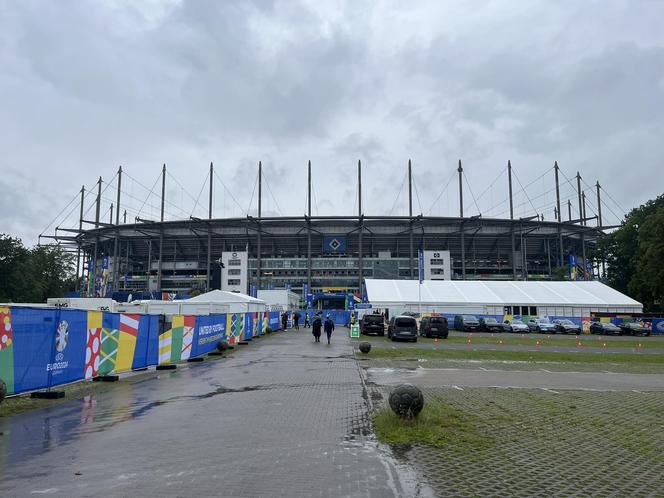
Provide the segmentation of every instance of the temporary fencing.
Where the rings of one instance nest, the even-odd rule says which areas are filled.
[[[189,315],[148,315],[67,309],[50,309],[23,307],[0,307],[0,378],[6,383],[8,395],[49,388],[77,381],[116,374],[158,365],[177,362],[204,355],[216,349],[220,341],[234,344],[266,333],[268,326],[274,331],[280,328],[279,312],[246,312],[199,316]]]

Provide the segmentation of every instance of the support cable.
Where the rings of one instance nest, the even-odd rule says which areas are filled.
[[[506,171],[505,167],[495,178],[478,196],[479,199],[483,199],[482,198],[495,184]],[[470,206],[470,202],[468,205],[464,207],[464,210],[467,210]],[[502,201],[504,202],[502,203],[506,202],[508,201]]]
[[[249,204],[246,211],[245,210],[246,215],[250,215],[249,214],[255,193],[258,181],[258,174],[257,172],[255,182],[253,187],[252,194],[250,199]]]
[[[271,189],[269,182],[267,178],[267,175],[265,175],[265,171],[263,171],[263,178],[265,179],[265,183],[267,187],[268,191],[272,198],[273,202],[274,202],[277,209],[277,213],[281,216],[283,216],[283,214],[277,201]]]
[[[194,206],[193,206],[191,214],[188,216],[192,217],[195,211],[198,206],[200,198],[205,187],[208,183],[209,178],[207,174],[203,183],[200,190],[199,191],[198,195],[195,200]]]
[[[451,175],[442,191],[439,194],[433,202],[430,207],[427,211],[427,214],[431,213],[432,210],[435,205],[445,192],[453,178],[456,176],[457,172],[458,171],[454,170]]]
[[[481,211],[478,204],[471,187],[469,181],[468,183],[467,175],[463,171],[463,176],[467,186],[471,194],[471,196],[479,214],[481,215]]]
[[[217,172],[217,168],[213,170],[215,176],[223,186],[225,192],[227,192],[231,198],[235,203],[238,207],[240,211],[241,214],[243,210],[243,208],[234,196],[232,192],[227,186]]]
[[[406,171],[403,178],[402,183],[396,197],[392,206],[387,216],[391,216],[396,206],[406,181],[408,175]]]

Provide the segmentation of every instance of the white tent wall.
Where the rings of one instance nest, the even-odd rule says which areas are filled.
[[[424,281],[418,290],[418,280],[387,280],[365,279],[368,299],[374,308],[389,308],[391,316],[405,311],[429,313],[435,312],[447,315],[464,314],[483,315],[501,317],[507,314],[520,315],[531,315],[555,317],[573,318],[579,320],[596,312],[623,313],[642,313],[642,304],[615,290],[599,282],[486,281]],[[510,313],[506,313],[507,306]]]
[[[267,310],[265,301],[250,296],[245,294],[218,290],[214,290],[189,299],[180,301],[181,303],[192,306],[225,307],[225,313],[263,312]]]

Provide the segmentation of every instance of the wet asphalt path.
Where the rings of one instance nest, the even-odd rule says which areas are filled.
[[[0,419],[0,497],[29,496],[225,496],[229,497],[398,496],[411,493],[404,491],[388,454],[371,438],[366,395],[348,337],[343,328],[334,335],[332,345],[314,343],[309,332],[285,332],[253,341],[233,357],[187,365],[173,372],[150,373],[121,380],[109,390],[50,408]]]
[[[380,385],[395,385],[407,382],[423,387],[453,387],[459,389],[466,387],[534,388],[552,390],[635,391],[641,392],[664,391],[664,374],[639,374],[596,372],[558,372],[545,370],[523,371],[512,371],[488,369],[441,369],[417,368],[413,369],[389,368],[368,368],[367,373],[368,382]]]

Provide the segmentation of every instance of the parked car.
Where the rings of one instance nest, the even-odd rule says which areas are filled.
[[[572,334],[580,334],[581,330],[580,326],[567,319],[559,319],[554,322],[555,326],[555,333]]]
[[[410,340],[413,342],[417,342],[417,335],[418,331],[416,318],[409,316],[400,315],[392,317],[388,326],[387,336],[393,341],[399,339]]]
[[[503,323],[507,331],[511,332],[520,333],[529,333],[530,331],[529,326],[524,323],[518,320],[505,320]]]
[[[613,323],[607,322],[598,322],[592,322],[590,326],[590,330],[591,334],[610,335],[621,335],[621,329]]]
[[[360,321],[360,330],[361,334],[368,335],[373,335],[384,336],[385,332],[384,321],[383,316],[378,314],[365,314]]]
[[[503,324],[499,322],[494,318],[487,318],[481,317],[479,320],[479,331],[503,333],[506,329]]]
[[[545,333],[555,333],[555,324],[547,318],[532,318],[528,321],[527,325],[532,332]]]
[[[651,330],[645,327],[641,323],[637,322],[631,322],[627,323],[622,323],[619,325],[620,331],[620,335],[633,335],[631,336],[639,335],[648,336],[651,334]]]
[[[475,316],[469,315],[456,315],[454,321],[454,329],[460,331],[466,331],[479,330],[479,320]]]
[[[419,332],[420,336],[425,336],[429,338],[434,337],[440,337],[446,339],[448,336],[448,322],[446,317],[438,316],[432,317],[423,317],[420,321],[420,325]]]

